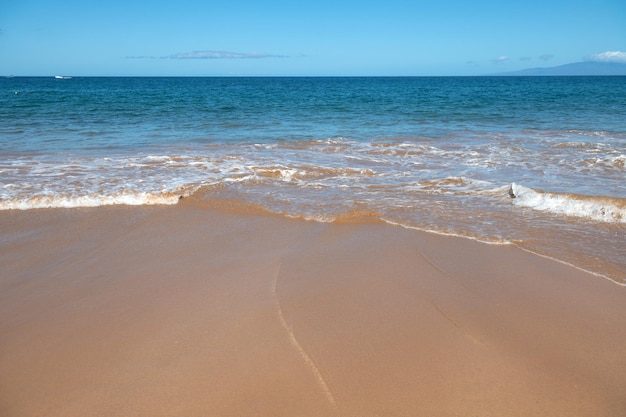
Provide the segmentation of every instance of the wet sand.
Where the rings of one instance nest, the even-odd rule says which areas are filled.
[[[327,224],[286,219],[241,206],[208,207],[191,198],[169,207],[121,207],[0,212],[0,416],[186,416],[625,416],[626,408],[626,288],[511,246],[498,246],[413,231],[370,221]]]

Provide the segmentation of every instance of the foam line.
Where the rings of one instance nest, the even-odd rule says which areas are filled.
[[[618,281],[600,273],[593,272],[577,266],[571,263],[564,261],[558,259],[553,257],[536,252],[518,245],[514,245],[524,251],[532,254],[567,266],[578,270],[583,272],[606,280],[618,286],[626,287],[626,283]]]

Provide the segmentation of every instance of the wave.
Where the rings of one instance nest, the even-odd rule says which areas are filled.
[[[0,201],[0,210],[22,210],[52,208],[70,208],[95,207],[113,205],[130,205],[134,206],[145,205],[172,205],[177,203],[184,195],[173,193],[167,193],[157,194],[141,192],[122,192],[111,195],[97,195],[95,194],[82,196],[72,195],[39,195],[21,199],[17,198],[11,199],[4,201]]]
[[[593,196],[588,196],[570,193],[562,193],[546,192],[541,190],[537,190],[518,184],[512,183],[508,191],[510,196],[514,199],[513,203],[518,206],[527,207],[537,210],[583,218],[601,222],[614,223],[626,223],[626,199],[613,197]]]
[[[594,168],[623,171],[626,170],[626,155],[620,154],[621,155],[614,156],[587,158],[580,161],[582,165],[587,168]]]
[[[346,167],[330,167],[310,165],[304,165],[291,167],[270,165],[266,166],[255,166],[247,167],[247,170],[253,173],[252,177],[259,179],[263,178],[287,182],[294,181],[304,182],[317,179],[334,178],[349,178],[347,177],[359,178],[376,175],[374,171],[370,169],[361,169]]]
[[[452,194],[460,196],[460,195],[477,194],[489,186],[488,182],[462,176],[458,177],[450,176],[452,177],[438,178],[418,181],[419,189],[434,194]]]

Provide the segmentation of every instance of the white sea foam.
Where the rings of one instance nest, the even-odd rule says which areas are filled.
[[[586,196],[574,194],[544,192],[513,183],[509,188],[509,193],[514,199],[514,204],[521,206],[553,213],[590,219],[596,221],[614,223],[626,223],[626,202],[624,199],[604,197]]]
[[[442,236],[460,238],[474,241],[489,245],[501,246],[505,246],[515,244],[509,240],[503,239],[499,239],[495,238],[491,239],[462,234],[453,232],[434,229],[409,225],[395,221],[390,220],[385,218],[380,219],[386,223],[395,226],[401,227],[405,229],[421,231],[422,232],[439,235]]]
[[[266,166],[262,167],[256,166],[246,167],[249,171],[253,172],[256,177],[265,178],[274,178],[283,181],[288,182],[292,180],[294,176],[298,173],[298,170],[293,168],[282,166]]]
[[[171,193],[161,194],[156,194],[136,192],[127,192],[113,195],[87,195],[83,196],[59,195],[51,196],[45,195],[35,196],[25,199],[12,199],[5,201],[0,201],[0,210],[13,210],[11,209],[23,210],[49,208],[64,208],[95,207],[111,205],[169,205],[176,204],[181,197],[181,195]]]

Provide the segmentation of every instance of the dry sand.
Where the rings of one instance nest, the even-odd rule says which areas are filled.
[[[171,207],[11,211],[0,213],[0,417],[107,416],[185,417],[202,416],[567,416],[626,416],[626,288],[510,246],[491,246],[472,241],[427,234],[373,222],[326,224],[285,219],[238,207],[208,208],[191,198]]]

